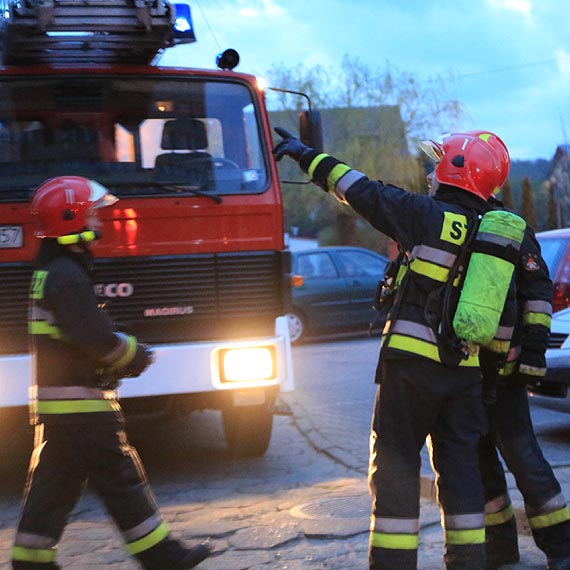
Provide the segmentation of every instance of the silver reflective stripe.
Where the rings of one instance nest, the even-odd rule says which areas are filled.
[[[558,494],[542,505],[542,506],[535,508],[529,505],[525,504],[525,508],[527,515],[532,516],[551,513],[560,509],[566,506],[566,500],[562,494]]]
[[[116,399],[116,392],[111,390],[104,391],[103,389],[80,386],[66,386],[64,387],[38,387],[37,392],[37,398],[41,400],[97,400]]]
[[[364,174],[356,170],[350,170],[343,176],[340,179],[337,183],[335,189],[335,193],[338,198],[342,201],[346,201],[345,196],[346,191],[357,181],[366,176]]]
[[[543,313],[550,315],[552,314],[552,306],[549,302],[536,300],[534,301],[528,301],[524,303],[523,307],[523,311],[526,313],[530,312]]]
[[[427,341],[431,343],[436,343],[435,335],[433,331],[430,327],[416,323],[412,321],[402,320],[397,320],[389,332],[402,334]]]
[[[477,241],[482,241],[496,244],[503,247],[512,246],[518,251],[521,245],[518,241],[510,239],[506,237],[484,232],[479,232],[477,235]]]
[[[36,549],[47,549],[57,547],[57,540],[50,537],[22,532],[18,532],[15,537],[14,542],[15,546]]]
[[[532,376],[545,376],[547,369],[543,367],[534,367],[526,364],[520,363],[519,366],[519,372]]]
[[[393,518],[375,517],[374,514],[371,518],[371,532],[377,532],[395,534],[418,534],[420,527],[419,519],[399,519]]]
[[[484,513],[473,513],[471,514],[450,515],[444,514],[444,527],[446,530],[451,529],[459,530],[468,529],[475,529],[484,528],[485,524],[485,517]]]
[[[135,527],[127,530],[122,531],[122,533],[126,542],[132,542],[141,538],[147,535],[157,528],[162,522],[160,514],[156,513]]]
[[[499,340],[509,340],[512,338],[514,331],[514,327],[509,327],[499,326],[497,329],[494,339],[495,338]]]
[[[485,513],[490,514],[499,512],[503,510],[511,504],[510,496],[505,494],[498,497],[489,501],[485,505]]]
[[[116,332],[115,335],[119,341],[118,345],[112,350],[103,357],[101,358],[101,362],[108,365],[112,364],[120,359],[126,351],[128,346],[127,341],[128,336],[124,333]]]
[[[412,259],[418,258],[441,265],[448,268],[452,267],[457,257],[456,255],[443,250],[424,245],[423,245],[413,247],[411,254]]]
[[[29,317],[29,320],[41,321],[45,321],[52,325],[57,323],[53,312],[45,309],[43,309],[34,305],[30,309],[28,313]]]

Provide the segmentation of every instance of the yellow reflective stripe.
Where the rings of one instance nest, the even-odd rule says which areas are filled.
[[[507,362],[504,366],[504,367],[499,370],[499,375],[502,376],[509,376],[513,374],[516,366],[516,361],[511,361],[513,362]]]
[[[44,335],[48,335],[55,339],[61,339],[62,335],[60,330],[57,326],[51,325],[44,321],[30,321],[28,324],[28,330],[29,334]]]
[[[313,178],[314,173],[316,169],[322,160],[328,157],[329,155],[325,153],[320,153],[322,154],[317,155],[311,162],[308,169],[308,174],[310,178]]]
[[[111,367],[111,369],[119,369],[125,367],[134,357],[136,353],[137,343],[136,338],[130,335],[125,335],[124,339],[126,344],[124,353]]]
[[[30,296],[31,299],[42,299],[44,295],[45,282],[49,271],[43,270],[38,270],[33,273],[31,289]]]
[[[116,400],[55,400],[51,401],[37,401],[37,413],[42,414],[61,414],[84,413],[111,412],[120,411],[120,406]]]
[[[388,347],[415,353],[433,360],[439,361],[439,354],[437,346],[422,340],[396,334],[392,334],[389,338],[388,343]]]
[[[71,234],[58,237],[57,240],[58,243],[64,245],[70,245],[77,244],[83,242],[87,242],[94,241],[97,237],[96,232],[92,230],[88,230],[83,232],[75,234]]]
[[[12,560],[16,561],[47,564],[55,562],[57,552],[55,548],[49,549],[35,549],[18,546],[14,546],[12,549]]]
[[[371,546],[378,548],[408,550],[417,550],[419,541],[417,534],[390,534],[375,532],[371,532],[370,539]]]
[[[402,264],[398,269],[398,270],[395,281],[395,288],[396,288],[401,284],[402,280],[405,275],[407,271],[407,266]]]
[[[481,544],[485,543],[485,528],[480,529],[452,530],[445,530],[445,540],[446,544],[460,545],[475,544]]]
[[[397,334],[392,334],[389,338],[387,347],[393,348],[420,355],[435,361],[441,362],[437,346],[422,340]],[[479,367],[479,362],[478,355],[470,355],[467,359],[460,362],[459,366],[472,367]]]
[[[541,325],[550,328],[551,326],[551,316],[543,313],[525,313],[523,316],[523,325]]]
[[[495,513],[485,514],[485,526],[494,526],[502,524],[512,519],[514,515],[514,513],[512,505],[510,505],[505,509]]]
[[[169,532],[168,528],[165,523],[162,523],[147,535],[142,538],[129,543],[126,546],[127,552],[131,555],[135,555],[151,548],[168,536]]]
[[[419,274],[441,282],[447,281],[449,274],[449,269],[444,267],[439,266],[432,263],[428,262],[418,259],[414,259],[410,264],[410,269]]]
[[[500,353],[504,354],[508,353],[510,345],[510,341],[505,341],[497,339],[493,339],[492,341],[485,346],[485,348],[492,351],[496,353]]]
[[[539,529],[544,528],[570,520],[570,512],[567,506],[551,513],[537,516],[528,517],[529,526],[533,529]]]
[[[340,178],[350,170],[352,169],[345,164],[338,164],[329,172],[327,179],[327,188],[329,192],[335,192],[336,185]]]

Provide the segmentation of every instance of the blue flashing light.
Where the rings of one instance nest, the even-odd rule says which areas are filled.
[[[196,38],[193,27],[190,8],[189,4],[177,3],[172,4],[175,15],[173,29],[173,39],[175,44],[191,43],[196,42]]]

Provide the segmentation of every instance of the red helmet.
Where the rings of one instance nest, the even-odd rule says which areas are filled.
[[[89,228],[87,218],[92,210],[110,205],[116,202],[117,198],[99,183],[82,177],[74,176],[63,176],[47,180],[35,190],[31,205],[31,213],[35,216],[37,225],[35,235],[40,238],[56,238],[80,233]],[[86,237],[85,241],[96,238],[95,234],[92,238]]]
[[[467,133],[480,138],[492,146],[501,166],[501,173],[502,179],[495,191],[498,191],[506,182],[509,174],[510,164],[510,158],[508,150],[505,144],[500,137],[488,131],[474,130]]]
[[[442,145],[431,141],[424,142],[420,146],[431,158],[436,160],[435,176],[440,183],[447,184],[469,191],[486,200],[504,184],[508,176],[510,160],[507,148],[501,139],[495,134],[485,131],[470,131],[465,133],[454,133],[444,138]]]

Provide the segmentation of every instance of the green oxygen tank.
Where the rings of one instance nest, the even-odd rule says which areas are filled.
[[[524,235],[526,224],[522,218],[515,214],[501,210],[492,210],[483,216],[473,243],[469,263],[453,321],[454,331],[459,340],[484,346],[492,340],[497,330]]]

